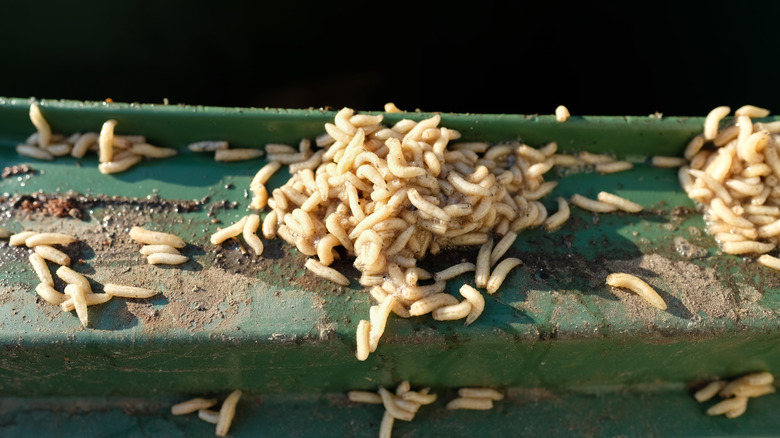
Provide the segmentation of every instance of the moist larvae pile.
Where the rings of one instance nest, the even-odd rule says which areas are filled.
[[[706,118],[703,132],[692,139],[683,154],[689,162],[680,168],[679,177],[681,185],[691,199],[697,202],[703,212],[708,223],[707,232],[713,235],[724,253],[738,255],[762,255],[757,259],[761,264],[780,270],[780,259],[770,254],[780,241],[780,144],[778,137],[780,133],[780,122],[763,123],[752,120],[769,116],[769,110],[746,104],[735,111],[735,117],[728,123],[720,124],[730,112],[730,107],[722,106],[712,109]]]
[[[454,142],[461,137],[458,132],[439,125],[441,116],[435,115],[418,122],[405,119],[390,127],[382,124],[383,116],[356,114],[352,109],[344,108],[337,113],[333,122],[325,125],[327,133],[317,138],[318,151],[283,163],[297,165],[287,182],[267,195],[265,187],[255,181],[252,190],[256,197],[253,208],[271,208],[263,222],[265,238],[280,237],[310,258],[305,266],[316,274],[342,285],[349,285],[349,279],[330,266],[339,255],[335,250],[340,246],[354,259],[354,266],[361,272],[360,284],[368,289],[379,305],[372,307],[370,321],[363,321],[358,328],[358,359],[365,360],[368,351],[375,350],[390,311],[401,317],[411,317],[415,303],[444,293],[446,280],[418,267],[417,260],[451,247],[493,247],[493,239],[497,239],[496,251],[488,251],[478,277],[487,279],[494,264],[496,275],[487,292],[494,293],[509,270],[519,264],[519,260],[509,260],[502,265],[500,258],[522,229],[543,225],[551,215],[539,200],[554,189],[558,182],[544,180],[544,176],[556,163],[557,143],[551,142],[537,149],[515,141],[492,145],[482,142]],[[448,303],[453,307],[446,312],[439,312],[445,319],[474,318],[474,305],[480,298],[465,299]],[[281,157],[267,151],[270,167],[278,170]],[[555,217],[549,228],[558,227],[566,218]],[[568,214],[568,206],[562,198],[559,206]],[[477,288],[486,288],[488,283],[477,281]],[[461,273],[472,269],[466,265]]]

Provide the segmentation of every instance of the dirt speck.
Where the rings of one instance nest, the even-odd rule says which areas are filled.
[[[688,241],[685,237],[681,236],[674,236],[674,246],[676,251],[682,256],[687,259],[694,259],[706,257],[707,253],[707,249],[693,244]]]
[[[8,166],[3,169],[1,174],[2,178],[6,178],[24,174],[33,173],[36,171],[32,167],[26,164],[22,164],[20,165]]]
[[[139,211],[154,212],[169,212],[174,211],[180,213],[196,211],[202,207],[202,201],[170,200],[161,199],[155,195],[145,198],[96,195],[84,195],[73,192],[62,194],[49,194],[40,192],[30,194],[16,195],[2,202],[3,210],[18,209],[25,213],[38,213],[42,215],[60,217],[69,216],[80,219],[86,218],[89,210],[99,208],[111,208],[128,207]]]

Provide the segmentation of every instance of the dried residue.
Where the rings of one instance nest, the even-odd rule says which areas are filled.
[[[715,269],[708,267],[703,267],[688,261],[675,261],[657,254],[646,254],[632,260],[614,262],[608,267],[615,272],[627,272],[638,276],[656,289],[669,306],[668,312],[686,319],[696,318],[705,316],[712,319],[737,319],[736,302],[734,294],[719,276]],[[629,315],[636,318],[653,319],[657,311],[635,294],[629,292],[621,291],[616,288],[614,292],[623,303]]]

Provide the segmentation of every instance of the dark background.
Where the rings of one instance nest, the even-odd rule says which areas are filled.
[[[777,85],[780,32],[777,27],[780,2],[709,1],[595,2],[518,1],[507,4],[493,1],[454,2],[366,2],[347,5],[334,2],[164,1],[4,2],[0,8],[3,23],[0,27],[0,92],[1,96],[153,103],[181,103],[197,105],[304,108],[349,106],[359,110],[379,110],[390,100],[405,110],[486,113],[552,113],[557,105],[565,104],[574,115],[703,115],[715,106],[752,104],[778,110],[780,91]]]

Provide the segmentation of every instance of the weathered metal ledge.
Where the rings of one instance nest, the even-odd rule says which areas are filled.
[[[226,139],[238,147],[260,147],[268,142],[292,142],[319,134],[334,111],[222,108],[42,101],[41,108],[55,132],[98,130],[105,119],[117,118],[117,133],[144,134],[153,145],[182,148],[178,157],[148,161],[120,175],[100,175],[95,157],[38,162],[18,156],[13,147],[34,131],[27,115],[29,100],[0,98],[0,161],[5,166],[28,163],[34,171],[0,180],[0,225],[16,232],[24,228],[67,231],[84,239],[66,250],[99,291],[105,282],[128,282],[161,289],[162,295],[146,300],[115,300],[90,308],[91,328],[82,329],[76,317],[38,299],[33,291],[37,280],[27,261],[27,249],[0,244],[0,393],[6,396],[171,396],[242,389],[258,394],[313,394],[395,385],[401,380],[441,388],[477,385],[560,389],[589,387],[609,391],[625,385],[682,385],[696,380],[778,368],[780,357],[777,313],[780,309],[780,276],[747,260],[718,253],[714,240],[702,233],[703,221],[678,185],[675,169],[652,168],[645,160],[652,155],[679,155],[688,139],[701,129],[703,118],[575,117],[562,124],[547,116],[442,114],[442,125],[462,131],[465,139],[496,141],[520,138],[534,147],[555,139],[562,150],[611,153],[636,163],[631,171],[606,176],[586,171],[553,176],[561,182],[545,203],[552,211],[555,197],[611,191],[646,206],[644,214],[594,214],[572,208],[573,219],[557,232],[524,231],[509,253],[524,260],[495,296],[488,296],[485,313],[471,326],[421,317],[406,320],[392,318],[376,353],[363,363],[353,357],[356,321],[367,316],[371,300],[356,282],[356,272],[345,259],[340,267],[352,276],[352,286],[344,288],[325,283],[303,270],[303,257],[280,241],[267,241],[263,258],[243,253],[236,244],[214,247],[207,239],[217,228],[214,218],[226,224],[247,213],[249,181],[264,161],[216,163],[210,155],[187,152],[185,144],[202,139]],[[179,268],[149,266],[125,232],[134,224],[175,233],[186,240],[192,261]],[[606,287],[604,277],[617,269],[640,274],[654,286],[669,305],[668,311],[657,311],[633,295]],[[72,200],[82,216],[58,218],[22,202],[51,199]],[[472,260],[477,252],[465,250],[420,262],[433,271],[463,258]],[[688,259],[676,251],[675,236],[708,250],[704,258]],[[451,292],[470,279],[466,276],[447,285]],[[388,115],[388,120],[427,115],[413,113]],[[281,184],[288,176],[282,170],[270,184]]]

